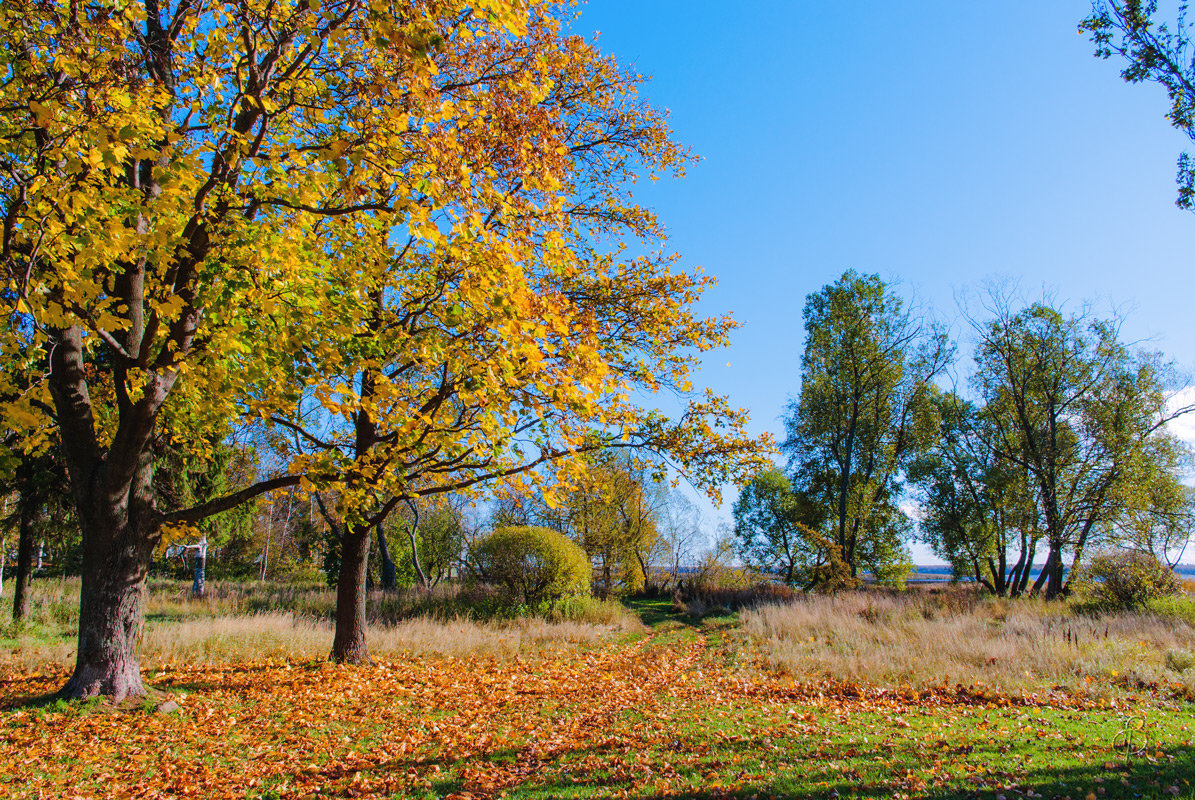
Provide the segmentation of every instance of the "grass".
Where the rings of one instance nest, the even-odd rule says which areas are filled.
[[[146,598],[146,622],[140,646],[141,661],[148,668],[183,662],[203,664],[269,659],[308,660],[326,658],[331,646],[334,591],[318,585],[286,586],[224,583],[210,584],[206,597],[191,599],[188,583],[156,581],[149,585]],[[639,630],[640,622],[619,603],[591,600],[566,604],[547,616],[488,620],[472,617],[460,592],[446,587],[429,593],[371,594],[367,638],[372,654],[385,655],[420,653],[459,657],[479,653],[507,657],[558,647],[572,647]],[[49,664],[67,664],[74,658],[78,579],[34,581],[31,596],[31,613],[25,622],[0,629],[0,663],[31,670]]]
[[[197,647],[227,613],[220,605],[188,617],[191,607],[164,596],[156,607],[175,616],[156,624],[164,631],[208,630],[176,644],[146,676],[150,686],[174,697],[182,708],[174,713],[63,703],[31,708],[26,700],[58,686],[66,672],[54,663],[0,674],[0,761],[20,768],[0,771],[0,797],[170,796],[454,798],[802,798],[1098,798],[1195,798],[1195,706],[1172,692],[1103,677],[1093,690],[1085,672],[1070,675],[1067,691],[1029,691],[1049,684],[1046,672],[1071,658],[1097,665],[1082,637],[1104,644],[1143,636],[1154,653],[1191,635],[1181,618],[1151,614],[1084,618],[1059,605],[990,602],[973,597],[871,592],[698,617],[665,600],[633,599],[609,613],[643,620],[605,629],[597,638],[560,636],[564,621],[529,620],[518,648],[452,645],[512,628],[511,624],[420,617],[371,629],[375,652],[386,651],[374,668],[334,666],[323,660],[328,634],[319,618],[276,609],[243,617],[275,632],[273,617],[290,613],[289,624],[312,626],[313,646],[298,653],[241,659],[236,652],[267,653],[280,644],[216,648],[208,664]],[[1008,652],[1028,659],[1033,637],[1068,629],[1080,633],[1076,656],[1047,652],[1031,663],[1043,673],[997,690],[1003,667],[972,659],[979,689],[944,687],[929,670],[963,657],[943,640],[949,634],[988,636],[971,645],[1019,647]],[[815,629],[857,647],[884,642],[891,667],[821,643],[815,667],[778,669],[774,651],[791,632]],[[410,637],[418,646],[380,643],[409,623],[425,627]],[[908,672],[918,640],[928,664]],[[533,642],[540,625],[553,631],[544,647]]]
[[[1008,601],[982,597],[971,591],[949,591],[937,594],[917,590],[901,593],[871,591],[809,596],[784,605],[765,605],[742,613],[743,630],[755,641],[768,668],[803,680],[864,682],[882,686],[926,686],[955,683],[987,687],[1008,693],[1057,689],[1099,694],[1144,688],[1162,688],[1190,695],[1195,691],[1195,670],[1190,653],[1195,652],[1195,628],[1180,615],[1150,611],[1139,613],[1081,614],[1063,604],[1028,599]]]

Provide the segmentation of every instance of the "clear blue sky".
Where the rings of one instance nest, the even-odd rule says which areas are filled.
[[[657,105],[669,109],[676,138],[703,157],[684,180],[645,186],[639,198],[663,217],[673,247],[689,266],[701,265],[720,282],[702,303],[708,313],[730,311],[743,323],[730,348],[710,357],[697,379],[751,411],[754,430],[781,434],[784,405],[798,392],[804,298],[848,269],[877,273],[929,306],[965,340],[968,330],[958,317],[957,294],[977,290],[986,279],[1016,279],[1030,295],[1049,289],[1060,300],[1092,300],[1127,312],[1126,336],[1149,342],[1188,368],[1195,365],[1195,331],[1190,323],[1195,277],[1189,262],[1195,235],[1195,215],[1174,208],[1176,160],[1187,140],[1167,124],[1165,94],[1157,85],[1125,85],[1116,62],[1097,60],[1077,25],[1091,7],[1084,1],[940,2],[589,0],[576,29],[600,32],[601,48],[653,78],[644,92]]]

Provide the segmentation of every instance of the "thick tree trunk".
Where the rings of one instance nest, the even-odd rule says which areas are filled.
[[[1046,561],[1040,574],[1033,587],[1032,594],[1038,594],[1044,591],[1044,596],[1048,599],[1053,599],[1060,596],[1062,587],[1062,557],[1061,546],[1051,543]]]
[[[152,550],[149,537],[126,529],[118,532],[88,530],[83,529],[85,558],[83,564],[78,643],[75,671],[59,695],[70,698],[88,698],[102,695],[117,700],[144,695],[136,646],[142,625],[143,585]]]
[[[1064,566],[1061,549],[1059,549],[1050,567],[1050,574],[1046,589],[1046,598],[1053,599],[1060,597],[1064,594]]]
[[[1008,595],[1011,597],[1016,597],[1020,595],[1022,591],[1022,572],[1028,569],[1027,563],[1028,551],[1024,536],[1022,535],[1022,540],[1020,554],[1010,573],[1008,581]]]
[[[330,659],[339,663],[366,664],[371,663],[365,637],[368,558],[370,525],[358,525],[345,528],[341,544],[341,563],[338,577],[335,634]]]
[[[37,498],[30,493],[23,492],[20,501],[17,565],[13,583],[14,587],[14,600],[12,617],[14,621],[22,620],[28,615],[30,602],[29,588],[33,567],[34,533],[33,528],[33,520]]]
[[[1004,565],[995,561],[989,557],[986,564],[988,574],[991,578],[990,586],[990,590],[998,596],[1005,596],[1007,589],[1007,575]]]
[[[1038,542],[1038,538],[1030,538],[1028,546],[1024,553],[1024,562],[1022,566],[1021,573],[1016,589],[1016,594],[1013,596],[1021,596],[1025,594],[1028,589],[1030,578],[1031,580],[1032,567],[1036,553],[1036,549]]]

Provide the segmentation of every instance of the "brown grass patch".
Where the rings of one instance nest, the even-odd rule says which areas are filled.
[[[178,663],[211,664],[268,659],[302,661],[326,659],[331,649],[334,593],[323,587],[215,584],[205,598],[191,599],[187,587],[174,583],[154,583],[146,597],[146,619],[139,650],[143,666],[149,669]],[[454,611],[455,590],[446,587],[434,593],[371,594],[367,638],[371,652],[376,655],[424,654],[457,657],[472,655],[507,657],[585,645],[642,628],[640,621],[619,604],[588,601],[549,618],[533,617],[486,621],[472,619]],[[34,581],[32,614],[25,625],[0,631],[0,662],[28,669],[67,664],[74,660],[78,580]]]
[[[854,681],[865,684],[892,686],[931,686],[956,683],[1014,692],[1059,687],[1099,693],[1118,687],[1160,686],[1188,693],[1195,687],[1195,673],[1189,653],[1195,652],[1195,627],[1180,619],[1147,613],[1120,613],[1097,616],[1073,613],[1066,605],[1031,599],[1013,601],[981,598],[976,592],[948,591],[941,593],[918,591],[895,593],[864,591],[825,596],[808,595],[790,603],[764,606],[743,613],[743,627],[755,639],[767,667],[806,680]]]

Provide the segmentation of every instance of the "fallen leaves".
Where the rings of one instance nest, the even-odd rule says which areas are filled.
[[[974,791],[1011,791],[1031,773],[1027,752],[1073,751],[1083,744],[1051,726],[1060,713],[1086,714],[1066,697],[1005,697],[962,687],[888,690],[847,684],[807,685],[734,669],[705,636],[672,631],[585,651],[558,652],[522,659],[412,657],[378,662],[375,667],[265,662],[203,666],[173,665],[155,674],[150,685],[169,693],[177,708],[162,714],[159,703],[101,714],[94,705],[29,707],[28,698],[54,690],[66,677],[62,672],[9,673],[0,683],[0,764],[0,795],[106,797],[445,797],[474,800],[530,791],[549,797],[561,787],[582,783],[593,796],[689,797],[698,786],[708,797],[765,795],[781,773],[799,768],[806,784],[826,794],[847,789],[914,796],[962,784]],[[946,729],[960,720],[968,739]],[[1114,754],[1090,755],[1095,767]]]

